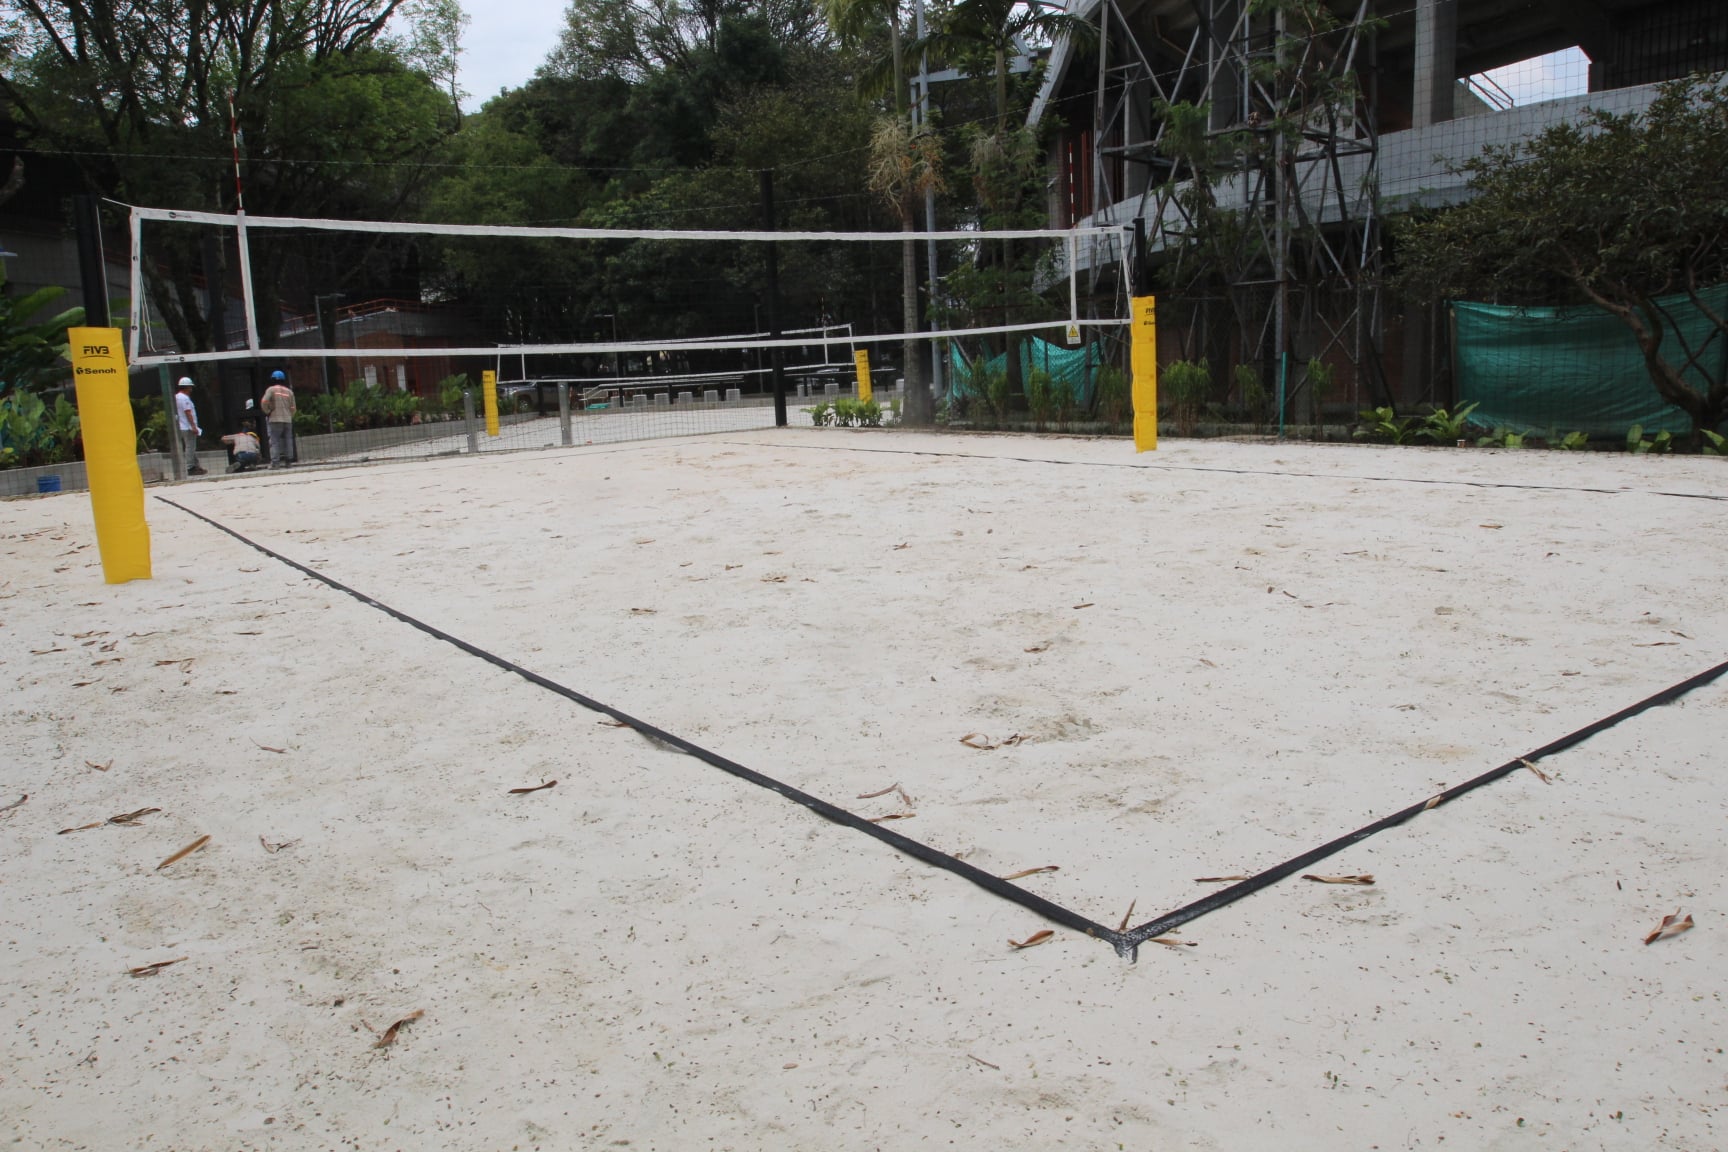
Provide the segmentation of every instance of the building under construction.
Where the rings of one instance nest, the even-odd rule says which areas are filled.
[[[1091,44],[1058,43],[1031,113],[1033,124],[1054,116],[1050,213],[1056,225],[1122,225],[1124,241],[1095,244],[1077,258],[1096,315],[1120,314],[1133,229],[1139,221],[1150,285],[1160,296],[1161,356],[1209,361],[1219,396],[1254,386],[1274,398],[1281,423],[1319,424],[1327,411],[1451,400],[1443,315],[1403,309],[1386,293],[1387,218],[1414,208],[1444,206],[1469,194],[1455,168],[1490,145],[1515,143],[1589,107],[1627,113],[1647,107],[1662,80],[1728,69],[1728,5],[1718,0],[1070,0],[1069,10],[1095,27]],[[1573,47],[1588,61],[1587,94],[1518,105],[1482,74]]]

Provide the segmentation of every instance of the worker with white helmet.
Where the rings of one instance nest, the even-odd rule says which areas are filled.
[[[188,475],[203,475],[207,471],[199,465],[197,451],[197,440],[202,431],[190,392],[194,384],[190,377],[181,377],[178,381],[175,402],[177,417],[177,430]]]

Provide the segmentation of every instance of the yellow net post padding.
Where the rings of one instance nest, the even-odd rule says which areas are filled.
[[[136,431],[129,396],[129,377],[119,328],[74,327],[67,330],[92,508],[105,581],[111,584],[152,577],[150,538],[145,516],[143,484],[137,458]],[[171,411],[168,425],[171,433],[176,424]]]
[[[1132,400],[1134,415],[1134,440],[1137,453],[1156,449],[1158,428],[1157,387],[1156,298],[1151,296],[1139,296],[1131,299],[1131,348]]]
[[[873,395],[868,350],[857,350],[854,355],[856,370],[858,397],[860,401],[867,402],[872,401]]]
[[[500,436],[499,414],[497,392],[497,378],[495,370],[483,370],[482,375],[484,415],[487,435],[493,437]]]

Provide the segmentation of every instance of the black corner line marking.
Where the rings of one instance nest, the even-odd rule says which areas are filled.
[[[1269,869],[1120,934],[1116,949],[1123,955],[1132,955],[1141,943],[1230,904],[1387,829],[1400,825],[1430,808],[1438,806],[1517,771],[1525,765],[1573,747],[1610,728],[1649,709],[1670,703],[1728,673],[1728,662],[1723,662],[1520,757]]]
[[[1120,933],[969,864],[747,767],[585,695],[417,619],[252,540],[232,528],[159,494],[153,498],[209,525],[290,568],[422,632],[590,710],[609,717],[651,739],[779,795],[836,824],[864,833],[900,852],[966,880],[1053,923],[1111,944],[1122,955],[1127,955]]]

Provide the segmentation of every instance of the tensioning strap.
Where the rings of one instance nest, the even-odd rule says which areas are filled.
[[[1052,922],[1110,942],[1121,951],[1118,933],[981,869],[758,772],[574,690],[428,624],[252,540],[218,521],[159,495],[155,498],[220,530],[244,544],[285,565],[433,637],[590,710],[601,713],[651,739],[693,757],[801,805],[825,819],[866,834],[909,856],[953,873]]]
[[[609,717],[647,737],[797,803],[828,820],[866,834],[909,856],[953,873],[1052,922],[1108,942],[1124,957],[1135,958],[1140,944],[1226,906],[1387,829],[1514,772],[1526,765],[1580,744],[1591,737],[1653,707],[1672,702],[1728,673],[1728,661],[1717,665],[1496,768],[1201,899],[1126,931],[1112,930],[1000,878],[636,718],[432,626],[252,540],[227,525],[159,495],[154,498],[224,532],[240,542],[289,567],[429,635],[593,711]]]

